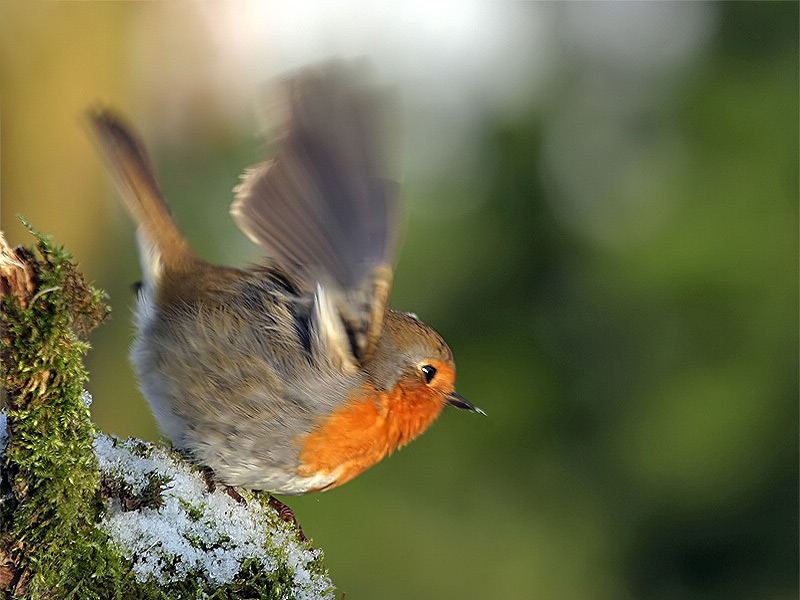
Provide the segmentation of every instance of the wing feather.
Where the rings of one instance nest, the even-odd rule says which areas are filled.
[[[239,228],[270,255],[297,284],[313,294],[321,285],[349,333],[350,352],[360,361],[370,354],[380,333],[390,292],[398,226],[398,184],[391,174],[390,112],[394,103],[390,90],[370,84],[365,64],[337,61],[303,71],[283,82],[289,116],[275,157],[246,171],[230,210]]]

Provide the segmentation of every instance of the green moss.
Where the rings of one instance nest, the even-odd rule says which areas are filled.
[[[292,591],[292,574],[284,562],[276,571],[268,573],[263,571],[255,560],[250,560],[243,563],[241,572],[233,582],[214,591],[209,597],[215,600],[233,600],[237,598],[251,598],[261,600],[266,600],[270,598],[282,598]],[[264,589],[270,589],[270,596],[264,595]]]
[[[74,266],[68,253],[53,246],[49,240],[31,230],[38,243],[35,251],[25,250],[22,255],[33,268],[35,293],[24,305],[11,295],[3,298],[1,321],[0,357],[2,361],[2,385],[7,393],[8,442],[3,458],[2,490],[7,500],[0,505],[0,547],[14,568],[16,583],[29,597],[98,598],[95,582],[84,582],[83,573],[94,573],[103,578],[103,568],[117,569],[119,561],[104,551],[104,539],[94,526],[101,507],[98,476],[92,446],[95,432],[89,418],[89,410],[81,396],[87,376],[80,357],[89,349],[84,337],[109,314],[101,292],[88,286]]]
[[[131,485],[122,480],[108,477],[103,477],[101,481],[101,494],[104,499],[115,498],[119,501],[123,511],[132,511],[144,508],[159,508],[163,503],[161,493],[170,480],[170,477],[153,475],[143,489],[136,492]]]

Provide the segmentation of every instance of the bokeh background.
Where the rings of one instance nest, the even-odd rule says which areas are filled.
[[[73,251],[89,277],[110,294],[114,319],[94,334],[88,363],[95,421],[106,432],[154,440],[159,436],[127,364],[126,353],[132,337],[130,284],[139,277],[132,230],[81,122],[81,113],[96,102],[115,106],[136,123],[149,144],[177,218],[200,253],[211,260],[241,265],[259,256],[226,215],[241,168],[261,159],[264,118],[258,102],[264,81],[288,69],[334,55],[369,55],[383,78],[398,85],[404,98],[406,228],[392,305],[419,313],[448,339],[459,364],[459,391],[487,411],[487,419],[449,409],[425,436],[340,490],[289,500],[316,545],[324,548],[335,583],[352,598],[796,598],[798,590],[798,3],[564,3],[384,2],[87,3],[2,1],[0,5],[0,104],[2,225],[12,243],[31,243],[14,216],[19,213]]]

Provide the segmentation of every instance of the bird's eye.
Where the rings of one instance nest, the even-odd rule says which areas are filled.
[[[427,384],[430,384],[437,372],[436,368],[431,365],[427,365],[421,366],[421,370]]]

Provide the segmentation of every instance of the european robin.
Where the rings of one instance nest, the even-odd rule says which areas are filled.
[[[213,265],[195,255],[164,200],[146,152],[136,136],[114,113],[103,109],[91,112],[90,122],[125,204],[135,221],[143,275],[136,315],[138,334],[130,355],[142,388],[163,434],[200,464],[211,468],[220,483],[281,494],[298,494],[329,489],[345,483],[425,431],[447,404],[475,412],[483,412],[454,391],[455,367],[451,350],[436,332],[413,315],[388,309],[398,226],[398,184],[388,176],[387,110],[392,104],[390,91],[370,83],[360,63],[332,62],[300,72],[282,81],[288,113],[275,157],[244,172],[230,211],[239,228],[268,253],[262,264],[245,270]]]

